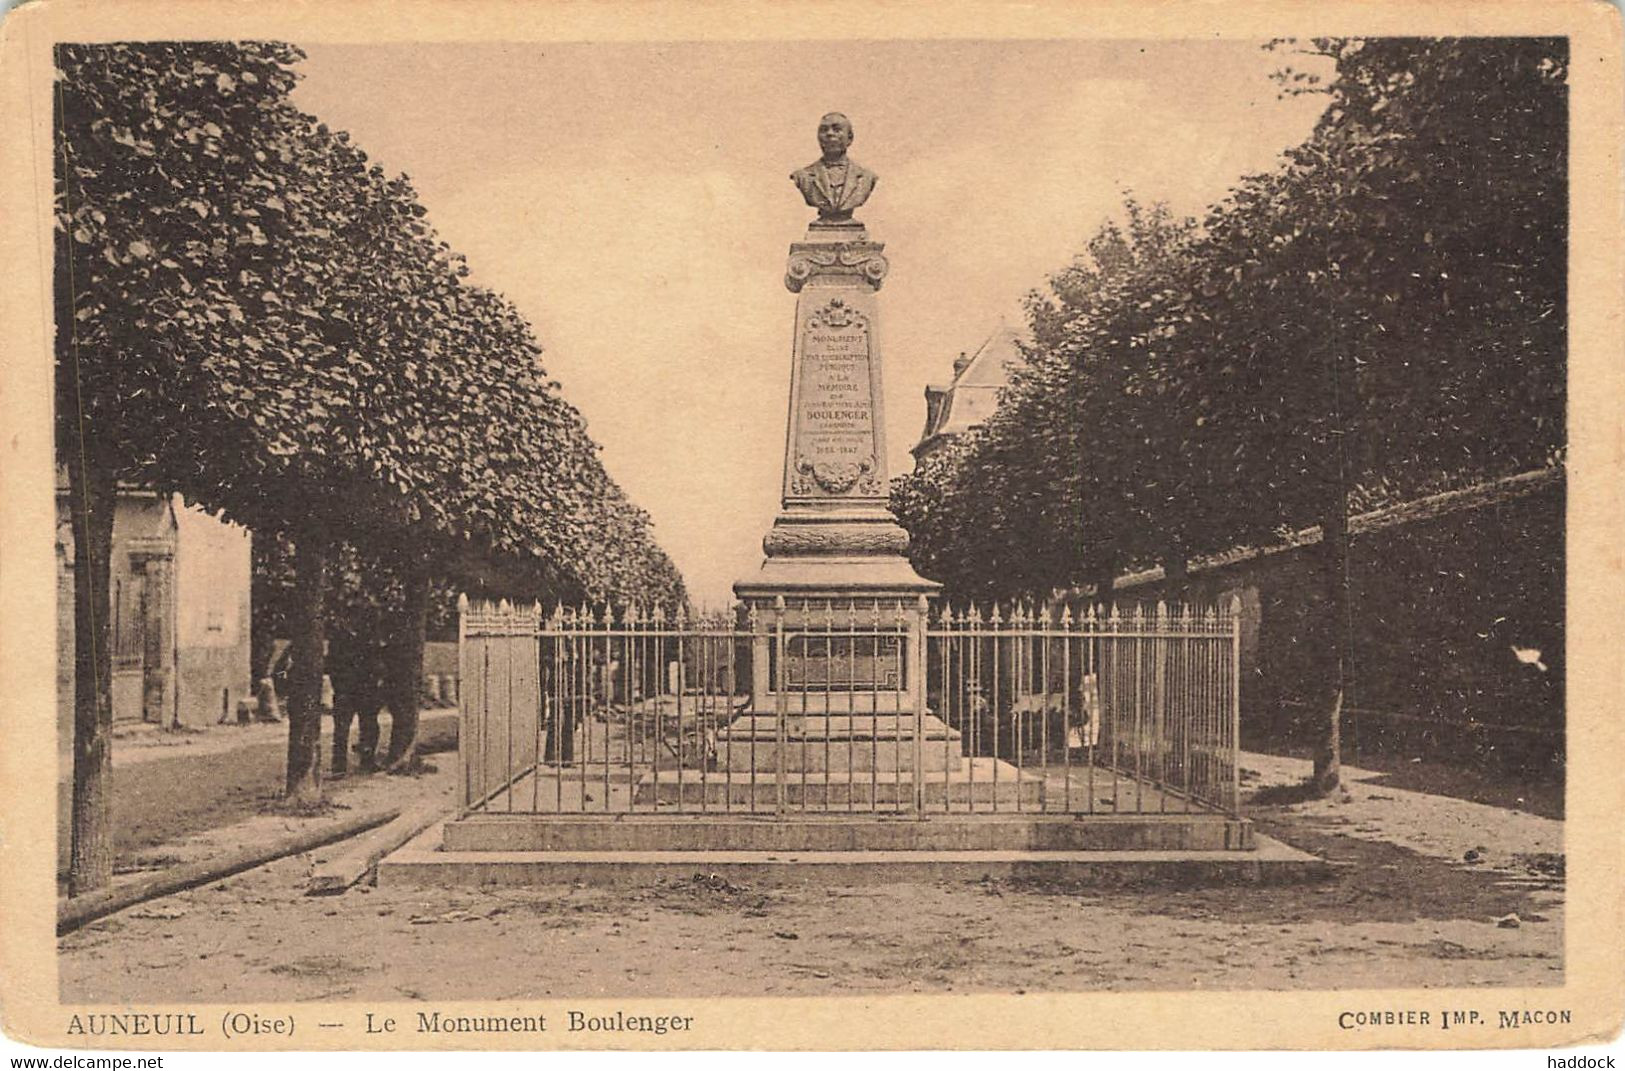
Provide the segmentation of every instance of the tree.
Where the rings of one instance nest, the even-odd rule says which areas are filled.
[[[293,52],[284,46],[202,43],[184,47],[159,45],[58,46],[55,303],[57,371],[56,420],[58,456],[66,460],[75,535],[76,656],[73,846],[68,888],[73,895],[105,885],[111,879],[111,844],[106,822],[111,720],[108,572],[116,488],[121,479],[149,479],[176,426],[203,418],[214,400],[198,365],[228,325],[247,321],[244,308],[224,297],[221,280],[259,271],[266,241],[246,228],[220,228],[222,214],[258,213],[274,184],[275,152]]]
[[[299,50],[275,43],[186,42],[58,47],[57,444],[68,465],[79,563],[76,713],[74,892],[106,883],[112,863],[104,841],[111,702],[106,686],[107,562],[114,490],[121,477],[163,488],[291,545],[296,564],[286,793],[292,800],[319,797],[320,697],[332,556],[345,542],[402,549],[404,632],[397,717],[413,722],[427,593],[436,571],[473,559],[498,560],[522,585],[589,592],[643,579],[670,584],[652,555],[647,523],[607,480],[583,421],[544,373],[528,323],[499,295],[462,283],[467,267],[434,233],[407,177],[387,177],[344,133],[332,131],[289,101]],[[607,565],[599,537],[630,541]]]
[[[1102,572],[1161,561],[1176,573],[1189,557],[1271,542],[1280,530],[1320,526],[1323,694],[1313,788],[1328,792],[1338,781],[1340,713],[1352,679],[1347,556],[1350,502],[1416,495],[1550,463],[1563,445],[1567,50],[1563,39],[1417,39],[1315,40],[1308,50],[1333,61],[1336,74],[1323,84],[1290,69],[1282,77],[1290,91],[1326,92],[1329,104],[1311,136],[1270,172],[1245,179],[1195,227],[1167,220],[1154,224],[1131,202],[1128,229],[1104,228],[1081,259],[1030,303],[1035,346],[996,414],[952,455],[899,482],[894,498],[924,572],[945,562],[954,588],[995,590],[1004,559],[1049,563],[1059,546],[1071,557],[1032,576],[1088,583]],[[1004,544],[1003,557],[985,556],[989,529]]]

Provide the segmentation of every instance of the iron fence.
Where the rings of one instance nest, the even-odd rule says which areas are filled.
[[[923,599],[755,603],[714,617],[659,610],[520,607],[462,601],[460,624],[463,810],[570,815],[683,814],[972,814],[976,813],[1143,814],[1238,810],[1238,607],[928,609]]]

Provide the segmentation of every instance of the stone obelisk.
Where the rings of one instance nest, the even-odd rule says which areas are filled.
[[[889,267],[883,249],[851,215],[873,192],[877,176],[845,156],[853,131],[845,117],[834,112],[820,120],[821,159],[791,175],[808,204],[819,212],[802,241],[791,243],[785,284],[797,296],[780,513],[762,542],[766,556],[759,573],[734,585],[740,599],[760,606],[776,599],[912,599],[936,591],[940,586],[917,575],[905,556],[909,538],[888,510],[888,467],[886,455],[879,292]]]

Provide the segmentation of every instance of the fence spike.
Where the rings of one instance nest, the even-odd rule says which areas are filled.
[[[1060,621],[1063,628],[1069,630],[1073,627],[1073,618],[1072,609],[1070,603],[1063,603]]]
[[[1004,621],[1000,613],[999,604],[996,602],[991,605],[989,620],[989,624],[996,628]]]
[[[1047,629],[1052,622],[1051,609],[1049,604],[1046,602],[1041,604],[1038,613],[1038,623],[1041,628]]]
[[[470,608],[470,602],[466,593],[460,593],[457,602],[457,606],[459,614],[466,614]]]

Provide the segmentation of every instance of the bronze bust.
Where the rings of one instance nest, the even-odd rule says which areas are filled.
[[[846,153],[854,138],[853,128],[846,116],[840,113],[829,113],[821,118],[817,134],[822,154],[820,159],[790,174],[806,203],[817,210],[820,224],[843,224],[851,221],[852,213],[868,199],[877,181],[877,175],[847,157]]]

